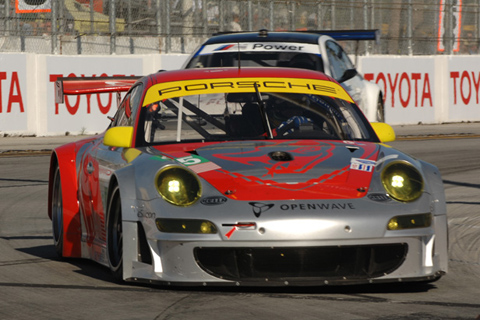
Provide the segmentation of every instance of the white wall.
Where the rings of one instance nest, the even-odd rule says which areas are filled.
[[[437,56],[425,57],[383,56],[371,56],[361,58],[359,69],[363,71],[365,78],[378,84],[383,88],[386,111],[386,123],[393,124],[439,123],[469,121],[480,121],[479,89],[480,85],[480,56]]]
[[[103,131],[109,123],[107,116],[114,115],[116,104],[114,95],[105,94],[79,97],[71,96],[66,99],[66,103],[58,105],[54,101],[54,82],[57,76],[89,77],[107,75],[145,75],[162,69],[167,70],[179,69],[188,55],[160,55],[84,56],[63,56],[32,54],[0,54],[0,134],[43,136],[86,133],[90,134]],[[480,57],[470,56],[434,56],[430,57],[380,56],[359,57],[359,69],[368,80],[378,83],[383,89],[385,96],[386,122],[390,124],[405,124],[480,121],[479,93],[480,89]]]

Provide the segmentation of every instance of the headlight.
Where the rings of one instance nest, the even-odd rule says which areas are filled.
[[[156,224],[159,231],[169,233],[181,233],[204,234],[213,234],[217,233],[217,229],[215,225],[211,222],[207,220],[187,219],[174,219],[158,218],[156,220]]]
[[[387,230],[399,230],[419,228],[426,228],[431,226],[432,218],[430,212],[425,214],[418,214],[402,216],[397,216],[390,219],[387,225]]]
[[[182,167],[176,166],[169,166],[159,171],[156,176],[155,181],[158,192],[167,202],[179,206],[189,206],[196,202],[201,197],[201,185],[196,175]]]
[[[419,198],[423,191],[424,182],[420,172],[411,164],[405,161],[396,161],[387,165],[384,169],[381,175],[382,184],[390,197],[398,201],[405,202],[410,202]]]

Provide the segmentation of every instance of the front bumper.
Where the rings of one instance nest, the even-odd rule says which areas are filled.
[[[393,233],[381,238],[321,240],[309,241],[197,241],[179,240],[174,237],[170,240],[149,238],[148,243],[152,256],[151,263],[145,263],[138,260],[134,254],[129,257],[124,255],[124,279],[128,281],[136,281],[169,285],[260,286],[309,286],[359,284],[390,282],[431,281],[438,279],[447,272],[446,216],[434,216],[434,227],[419,230]],[[134,240],[138,235],[136,223],[124,223],[124,240],[131,236]],[[133,253],[138,245],[133,242],[125,248],[127,252]]]

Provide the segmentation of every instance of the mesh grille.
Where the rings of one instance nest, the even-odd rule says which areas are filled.
[[[227,280],[246,281],[270,279],[270,280],[310,278],[325,279],[366,279],[378,277],[391,273],[401,265],[405,259],[408,249],[407,244],[388,244],[386,245],[351,246],[305,247],[247,248],[195,248],[194,252],[196,260],[200,267],[208,273],[216,277]]]

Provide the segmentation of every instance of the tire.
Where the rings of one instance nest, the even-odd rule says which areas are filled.
[[[109,203],[107,213],[107,249],[110,269],[116,282],[123,282],[123,238],[122,221],[121,200],[118,186],[115,186],[112,192]]]
[[[385,122],[385,112],[383,100],[383,98],[381,95],[378,97],[377,106],[377,121],[380,122]]]
[[[60,170],[58,166],[55,169],[53,184],[52,188],[51,203],[52,224],[53,236],[54,244],[56,252],[59,257],[63,257],[63,239],[64,235],[63,220],[63,204],[61,182]]]

